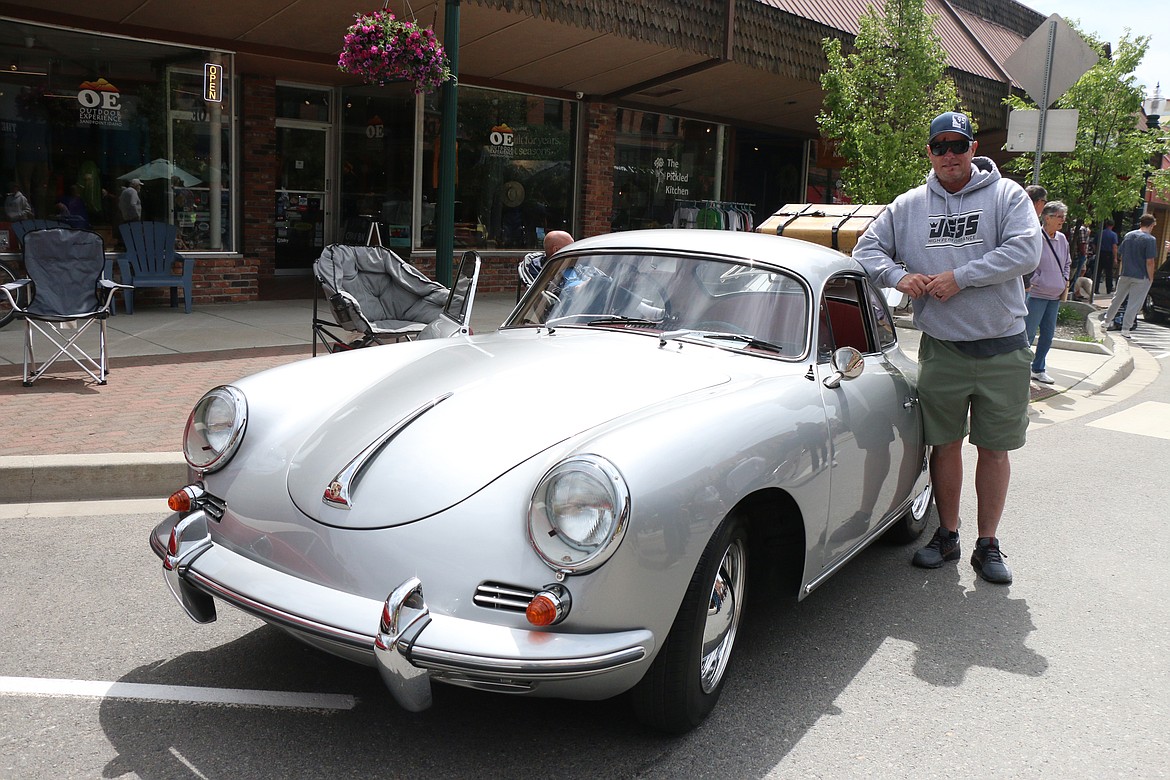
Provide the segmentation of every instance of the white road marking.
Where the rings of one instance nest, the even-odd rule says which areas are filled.
[[[209,780],[206,775],[198,771],[196,767],[173,747],[169,747],[168,749],[171,754],[194,774],[200,780]]]
[[[0,694],[62,697],[107,698],[214,704],[255,707],[304,709],[349,710],[356,706],[356,697],[349,695],[201,687],[25,677],[0,677]]]
[[[1123,411],[1104,417],[1087,424],[1091,426],[1127,433],[1131,433],[1170,439],[1170,404],[1159,402],[1143,402]]]

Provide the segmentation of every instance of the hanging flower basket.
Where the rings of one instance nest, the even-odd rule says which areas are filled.
[[[401,20],[388,10],[380,10],[367,14],[355,15],[355,23],[347,29],[338,63],[339,70],[361,77],[367,84],[382,86],[394,82],[408,81],[414,83],[416,92],[432,92],[453,77],[445,51],[431,28],[419,26],[416,22]]]

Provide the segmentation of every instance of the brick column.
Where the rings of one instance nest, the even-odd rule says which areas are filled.
[[[581,215],[582,238],[611,232],[613,201],[613,168],[615,156],[616,122],[616,107],[611,104],[591,102],[584,103],[587,128],[587,145],[585,161],[583,204]]]
[[[242,232],[244,263],[253,266],[253,277],[271,277],[275,274],[274,230],[273,226],[275,203],[276,165],[276,139],[275,116],[276,112],[275,79],[271,77],[245,76],[242,80],[243,101],[241,109],[241,170],[237,179],[243,203],[242,216]]]

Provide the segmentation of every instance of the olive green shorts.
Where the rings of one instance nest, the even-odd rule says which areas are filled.
[[[1024,348],[991,357],[970,357],[961,352],[950,343],[934,339],[923,332],[918,352],[919,368],[918,392],[921,404],[926,444],[939,445],[962,439],[970,432],[969,441],[976,446],[999,451],[1018,449],[1025,444],[1028,422],[1027,411],[1030,400],[1030,377],[1032,349]]]

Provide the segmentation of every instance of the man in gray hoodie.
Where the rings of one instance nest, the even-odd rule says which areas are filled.
[[[1013,579],[996,538],[1010,479],[1009,451],[1024,446],[1032,355],[1025,332],[1026,304],[1021,276],[1037,268],[1042,233],[1031,200],[1019,184],[1003,178],[992,160],[975,156],[977,147],[967,115],[946,111],[931,122],[927,152],[932,168],[926,183],[899,196],[873,223],[852,252],[878,286],[896,288],[912,299],[915,324],[921,332],[919,390],[926,441],[933,447],[930,469],[941,526],[928,545],[915,553],[913,564],[932,569],[959,558],[959,508],[963,477],[962,444],[967,435],[977,450],[976,482],[978,539],[970,562],[985,580],[1007,584]]]

